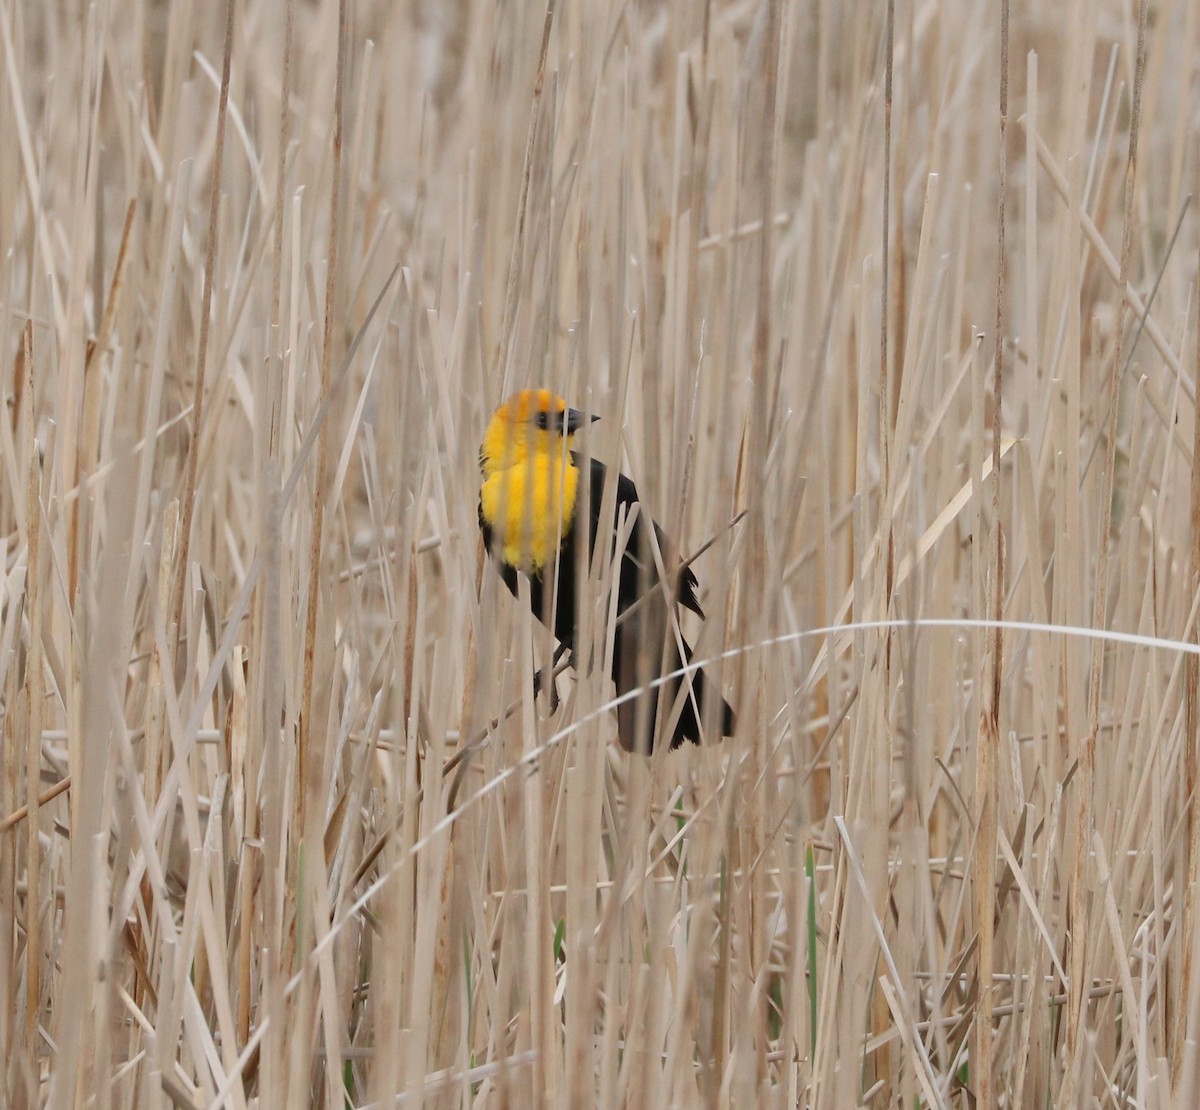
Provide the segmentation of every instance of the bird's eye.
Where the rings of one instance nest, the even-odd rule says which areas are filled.
[[[557,415],[546,411],[540,411],[535,418],[535,424],[539,429],[548,430],[559,426]]]

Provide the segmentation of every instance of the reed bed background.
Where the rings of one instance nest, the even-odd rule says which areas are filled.
[[[1200,528],[1195,402],[1199,7],[1184,0],[1017,5],[708,3],[323,0],[105,0],[89,5],[0,1],[1,588],[0,1055],[5,1106],[692,1106],[1197,1105],[1197,616]],[[734,739],[645,761],[620,753],[602,669],[561,677],[556,711],[530,681],[552,646],[484,560],[476,524],[477,447],[490,410],[515,387],[544,383],[600,416],[586,448],[632,475],[658,521],[696,563],[708,617],[698,641],[740,714]]]

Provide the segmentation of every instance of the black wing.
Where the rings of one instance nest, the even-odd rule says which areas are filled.
[[[589,559],[595,558],[595,539],[598,534],[612,534],[614,549],[616,541],[616,522],[638,509],[623,553],[619,594],[621,611],[641,594],[647,583],[659,583],[654,552],[648,541],[647,521],[651,522],[664,569],[670,574],[678,558],[659,525],[653,522],[645,505],[641,502],[634,482],[623,473],[617,472],[613,519],[606,522],[599,520],[604,508],[604,493],[609,474],[608,466],[596,459],[587,460],[577,452],[572,452],[573,461],[580,470],[588,463],[590,476]],[[678,576],[673,596],[675,601],[704,618],[704,614],[697,597],[698,581],[691,568],[687,567]]]

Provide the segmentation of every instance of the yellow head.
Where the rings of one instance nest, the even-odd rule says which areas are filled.
[[[575,431],[596,418],[567,407],[562,398],[544,389],[522,390],[511,396],[496,410],[486,430],[480,452],[481,469],[485,478],[511,467],[526,463],[532,458],[561,457],[564,450],[570,449]]]
[[[480,451],[481,474],[480,515],[492,554],[509,567],[538,574],[552,561],[564,536],[569,534],[575,514],[579,472],[569,452],[575,432],[592,418],[566,406],[563,399],[545,390],[526,390],[513,395],[492,415]]]

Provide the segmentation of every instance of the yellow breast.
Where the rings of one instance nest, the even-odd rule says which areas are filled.
[[[531,455],[486,477],[481,488],[481,510],[492,530],[491,552],[506,564],[528,573],[538,574],[554,557],[574,518],[579,472],[568,456],[547,453]]]

